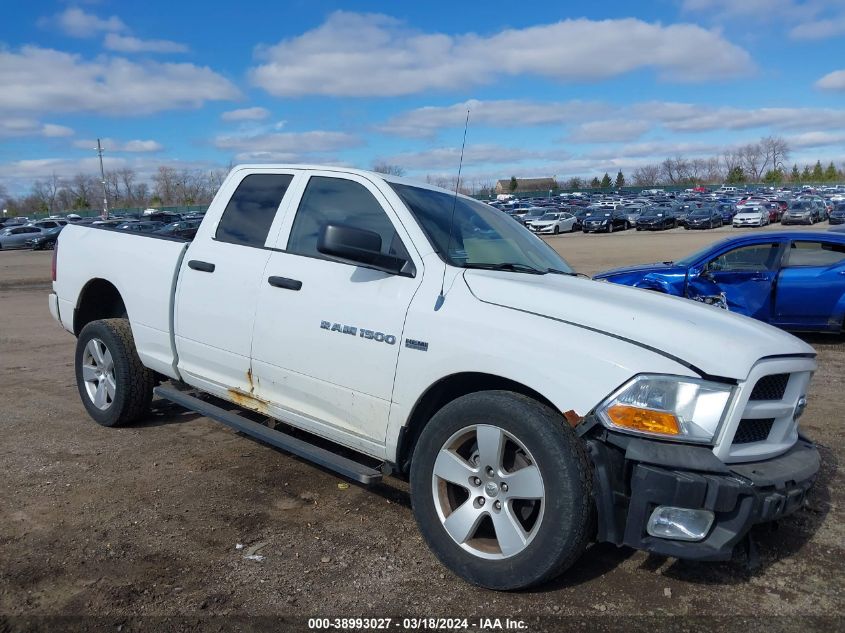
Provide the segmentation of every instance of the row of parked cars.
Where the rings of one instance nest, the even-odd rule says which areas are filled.
[[[555,234],[574,231],[611,233],[632,228],[639,230],[664,230],[682,227],[689,230],[718,228],[722,226],[747,227],[761,227],[777,222],[785,224],[813,224],[827,220],[832,224],[845,223],[845,187],[840,191],[835,189],[823,195],[813,190],[780,190],[738,191],[731,187],[729,191],[689,191],[677,194],[665,194],[657,190],[647,190],[638,195],[589,195],[568,194],[554,198],[497,200],[489,203],[505,212],[531,230],[543,234]]]
[[[84,218],[74,214],[63,216],[53,216],[35,221],[25,217],[0,219],[0,249],[25,248],[36,250],[53,249],[61,229],[70,224],[89,225],[111,230],[146,233],[182,239],[193,239],[202,219],[202,214],[183,215],[175,213],[155,211],[141,216],[114,217],[109,219]]]

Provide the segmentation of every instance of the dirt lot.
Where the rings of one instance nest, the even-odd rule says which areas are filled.
[[[534,631],[563,625],[610,625],[635,615],[742,616],[722,623],[727,628],[826,629],[843,623],[806,617],[842,615],[845,604],[845,551],[842,412],[845,407],[845,343],[841,337],[807,337],[819,352],[820,368],[814,380],[802,426],[820,445],[824,467],[805,510],[781,522],[777,531],[758,529],[762,567],[750,573],[739,559],[723,564],[686,563],[605,545],[592,546],[563,578],[535,591],[505,595],[473,588],[443,569],[424,545],[413,521],[406,484],[393,478],[374,490],[344,485],[338,477],[239,435],[205,418],[160,404],[144,425],[114,430],[98,427],[85,414],[75,387],[72,363],[74,339],[52,322],[45,302],[50,253],[0,252],[0,520],[0,615],[97,615],[111,631],[139,616],[230,614],[279,616],[326,615],[506,616],[528,618]],[[676,258],[736,230],[697,232],[678,230],[660,234],[567,235],[549,239],[578,270],[588,273],[623,264]],[[9,619],[6,628],[28,627],[27,620]],[[247,552],[264,556],[263,560],[246,560]]]

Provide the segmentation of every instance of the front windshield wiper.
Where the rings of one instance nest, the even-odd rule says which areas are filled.
[[[500,263],[465,263],[462,267],[473,269],[498,270],[502,270],[515,272],[541,275],[547,272],[524,264],[505,262]]]

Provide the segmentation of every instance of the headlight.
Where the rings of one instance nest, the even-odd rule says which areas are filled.
[[[731,385],[678,376],[660,375],[641,375],[632,379],[613,394],[598,407],[597,413],[604,425],[611,429],[681,441],[706,443],[713,442],[733,393]]]
[[[602,220],[601,223],[603,225],[607,224],[609,222],[606,220]]]

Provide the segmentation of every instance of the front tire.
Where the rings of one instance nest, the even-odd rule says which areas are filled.
[[[137,420],[147,413],[155,384],[155,373],[142,365],[137,353],[128,319],[106,319],[89,322],[82,330],[77,341],[75,363],[77,386],[84,406],[94,421],[103,426],[110,427],[122,426]]]
[[[410,475],[412,507],[420,530],[432,551],[447,568],[473,584],[496,590],[522,589],[550,580],[566,570],[583,552],[588,541],[591,515],[591,472],[583,445],[563,418],[553,410],[521,394],[505,391],[476,392],[456,399],[439,410],[422,431],[413,456]]]

